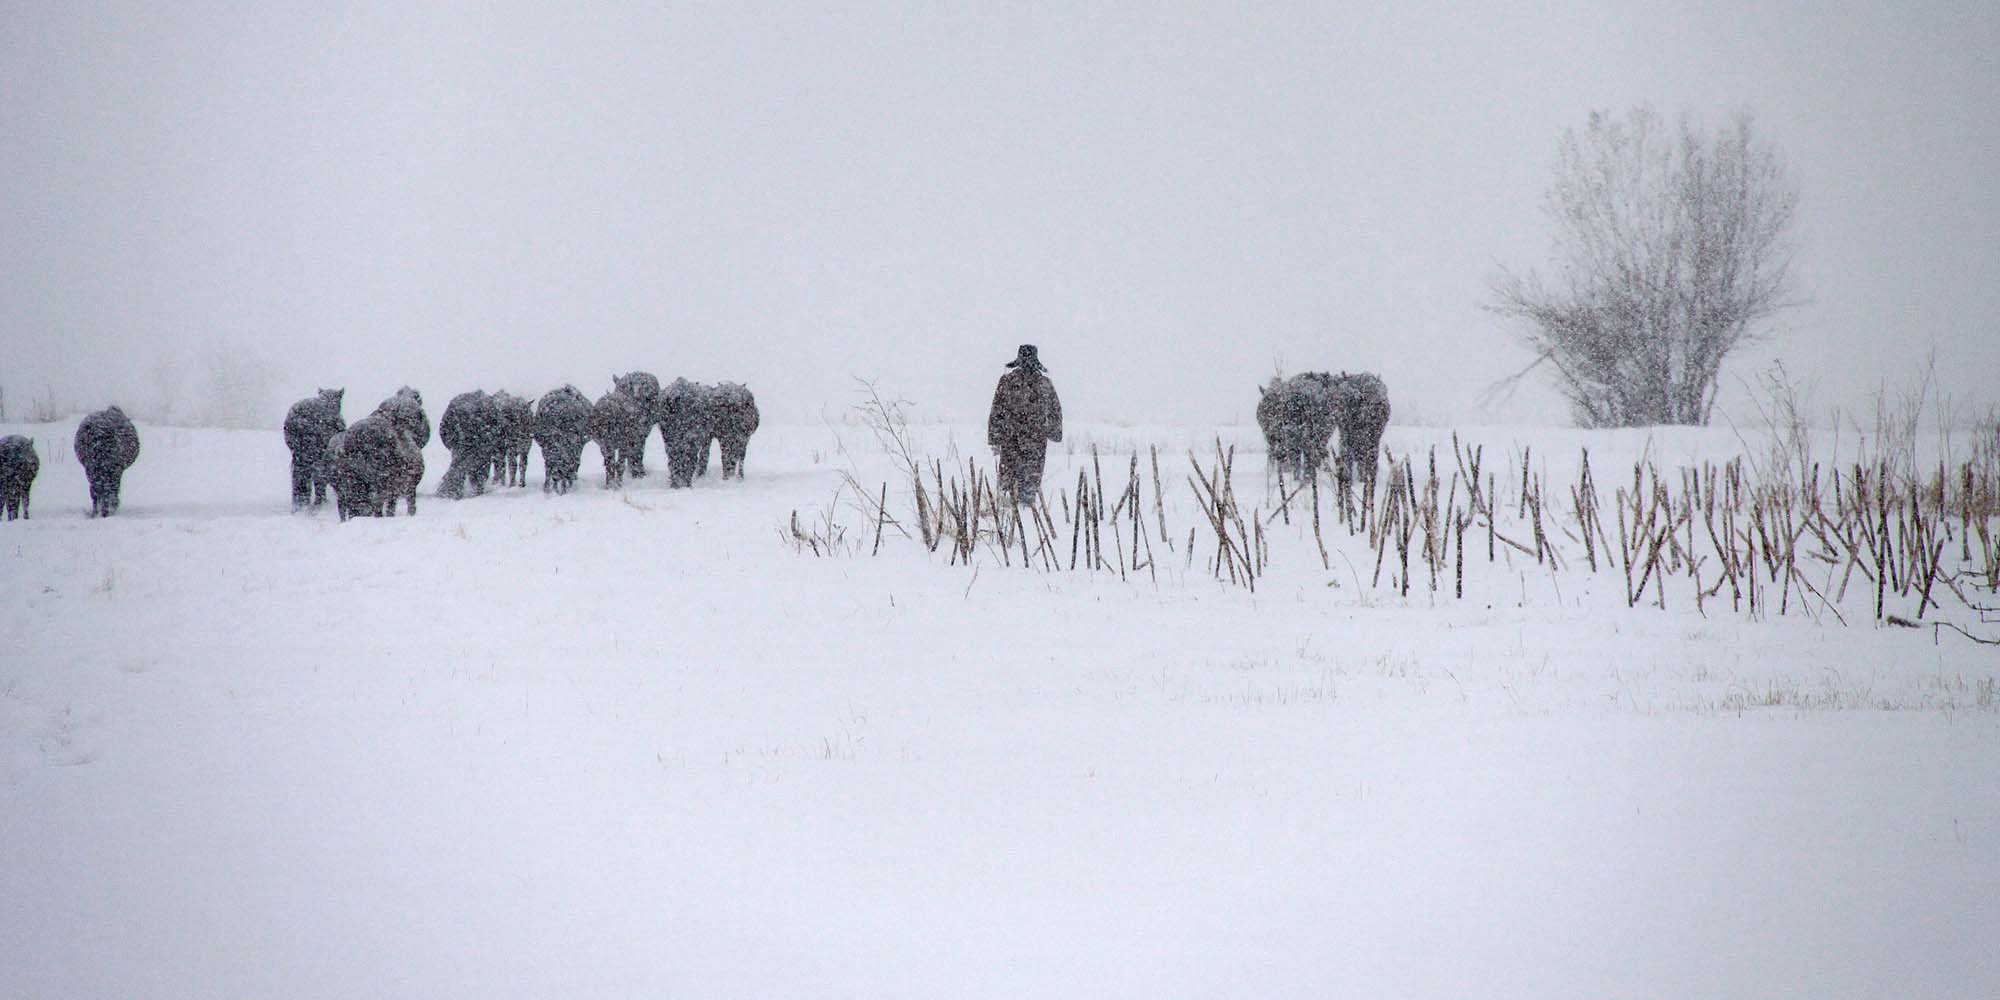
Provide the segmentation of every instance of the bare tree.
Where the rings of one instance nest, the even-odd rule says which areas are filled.
[[[1555,227],[1552,272],[1502,270],[1491,282],[1488,310],[1519,322],[1519,338],[1536,356],[1529,369],[1547,363],[1582,426],[1626,426],[1707,423],[1724,361],[1732,351],[1764,334],[1762,323],[1791,304],[1797,190],[1776,150],[1757,135],[1749,113],[1736,114],[1727,127],[1711,132],[1687,114],[1671,125],[1650,107],[1641,105],[1621,119],[1593,111],[1583,132],[1565,131],[1545,207]]]

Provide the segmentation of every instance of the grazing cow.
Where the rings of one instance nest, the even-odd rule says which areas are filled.
[[[374,412],[391,420],[400,432],[410,435],[419,448],[427,447],[431,441],[432,426],[423,408],[422,395],[416,390],[405,385],[381,403]]]
[[[500,412],[492,396],[480,389],[455,396],[447,406],[438,424],[438,436],[453,455],[439,489],[440,496],[461,500],[465,495],[468,479],[474,495],[485,493],[488,474],[500,449],[502,430]]]
[[[1335,427],[1333,377],[1326,372],[1305,372],[1288,379],[1273,378],[1268,385],[1259,387],[1260,397],[1256,412],[1257,420],[1267,442],[1271,467],[1302,482],[1315,476],[1327,453],[1327,447]]]
[[[1063,440],[1061,401],[1039,358],[1036,346],[1023,344],[997,384],[989,414],[987,442],[998,453],[997,489],[1016,503],[1033,503],[1039,494],[1048,443]]]
[[[0,438],[0,509],[7,520],[28,519],[30,494],[39,470],[39,459],[31,439],[17,434]]]
[[[301,400],[290,408],[283,424],[284,438],[291,452],[291,493],[293,510],[299,510],[308,505],[319,507],[325,502],[331,471],[328,461],[328,444],[332,436],[347,428],[341,413],[344,389],[322,389],[314,396]]]
[[[331,438],[329,449],[336,506],[340,520],[363,516],[378,517],[391,512],[396,498],[407,485],[409,450],[413,450],[414,438],[401,431],[385,416],[378,413],[361,419]]]
[[[499,449],[496,453],[493,474],[500,486],[526,486],[525,474],[534,433],[534,417],[531,403],[525,399],[501,390],[492,397],[500,417],[500,434]]]
[[[683,378],[678,378],[661,392],[655,414],[656,421],[660,424],[668,456],[670,486],[676,488],[690,487],[698,473],[714,436],[711,420],[712,389]]]
[[[1385,382],[1373,373],[1342,373],[1332,380],[1332,405],[1333,421],[1340,435],[1340,448],[1336,463],[1336,476],[1343,489],[1355,482],[1356,473],[1360,474],[1362,481],[1372,486],[1377,476],[1377,454],[1391,411]]]
[[[536,406],[534,416],[534,439],[543,451],[545,474],[544,492],[565,493],[575,485],[584,445],[591,439],[592,403],[571,385],[544,394]]]
[[[754,396],[745,385],[723,381],[712,390],[710,404],[711,430],[719,446],[723,479],[744,477],[743,464],[748,441],[759,425],[759,413]]]
[[[123,473],[136,461],[140,451],[140,443],[135,426],[119,407],[113,406],[85,417],[79,426],[74,439],[75,454],[86,472],[91,495],[93,517],[109,516],[119,509]]]
[[[629,394],[615,390],[601,397],[591,409],[589,425],[590,436],[598,445],[605,465],[605,487],[609,489],[621,487],[628,471],[634,467],[650,433],[651,425],[645,407]]]
[[[639,402],[648,422],[646,434],[650,435],[661,391],[661,384],[658,378],[651,373],[635,370],[623,376],[613,376],[614,391],[622,392]],[[630,457],[631,475],[635,478],[644,478],[647,474],[643,463],[645,443],[643,439]]]

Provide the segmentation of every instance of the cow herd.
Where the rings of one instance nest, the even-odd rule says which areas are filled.
[[[612,377],[612,388],[593,403],[571,384],[548,392],[533,402],[505,391],[461,393],[448,401],[436,431],[451,457],[437,494],[454,499],[485,492],[488,486],[524,487],[531,447],[543,449],[544,492],[566,493],[576,486],[584,445],[595,442],[602,454],[606,489],[646,475],[644,450],[656,426],[665,446],[670,487],[683,488],[708,472],[712,444],[720,453],[722,478],[743,478],[747,443],[760,424],[757,404],[749,388],[735,382],[705,385],[678,378],[666,386],[650,373],[638,371]],[[291,495],[294,509],[322,505],[331,493],[341,520],[356,516],[393,516],[398,503],[414,515],[432,429],[421,394],[406,385],[350,426],[342,420],[343,389],[325,389],[289,408],[282,430],[291,455]],[[1391,412],[1386,386],[1376,374],[1307,372],[1261,385],[1255,414],[1276,473],[1301,481],[1313,477],[1327,459],[1333,434],[1341,436],[1334,472],[1341,483],[1375,479],[1377,451]],[[109,516],[119,509],[122,475],[140,456],[138,429],[117,406],[86,415],[75,432],[74,451],[89,484],[92,517]],[[1012,420],[1028,430],[1002,436],[990,420],[989,437],[1004,459],[1019,450],[1020,493],[1035,491],[1042,444],[1060,438],[1060,408],[1051,401],[1031,400],[1034,420]],[[8,520],[29,517],[29,494],[41,466],[30,438],[0,436],[0,510]],[[1031,378],[1043,371],[1026,346],[1018,365]],[[1011,397],[1003,380],[994,413]]]
[[[438,496],[455,499],[486,492],[489,487],[525,487],[531,448],[543,449],[544,492],[566,493],[576,486],[585,444],[596,443],[604,460],[606,488],[618,488],[629,478],[645,477],[644,450],[654,428],[658,426],[668,454],[670,486],[685,487],[707,472],[711,442],[721,445],[724,478],[740,478],[748,440],[759,424],[755,400],[748,388],[735,383],[706,386],[680,378],[665,387],[650,373],[637,371],[612,377],[612,388],[594,403],[571,384],[552,390],[535,401],[507,392],[467,391],[451,398],[436,424],[436,434],[452,457],[438,484]],[[405,387],[349,427],[340,416],[343,389],[326,390],[294,405],[285,422],[285,437],[293,455],[292,494],[294,509],[321,504],[330,489],[341,519],[357,516],[394,516],[398,500],[413,515],[432,428],[418,391]]]
[[[1385,383],[1373,373],[1304,372],[1287,379],[1274,376],[1267,385],[1261,386],[1256,418],[1267,444],[1270,466],[1280,474],[1302,482],[1315,476],[1321,463],[1328,457],[1330,440],[1337,430],[1340,436],[1340,450],[1334,458],[1337,481],[1345,486],[1359,478],[1371,484],[1376,476],[1376,455],[1391,412]]]

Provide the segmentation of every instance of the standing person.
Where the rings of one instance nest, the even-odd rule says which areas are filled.
[[[1048,443],[1062,441],[1062,417],[1059,397],[1040,360],[1035,345],[1019,346],[1016,359],[1006,366],[1011,370],[1000,377],[992,402],[988,425],[988,444],[998,452],[998,489],[1017,503],[1032,503],[1039,494]]]

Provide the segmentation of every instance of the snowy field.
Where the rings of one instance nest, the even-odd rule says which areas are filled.
[[[645,481],[608,493],[592,447],[579,493],[545,497],[537,453],[529,487],[453,503],[431,495],[447,455],[434,443],[418,517],[348,522],[288,511],[287,456],[279,434],[148,427],[117,518],[91,522],[68,425],[0,428],[35,437],[44,463],[31,521],[0,525],[0,996],[35,997],[2000,997],[2000,654],[1951,636],[1789,615],[1698,614],[1684,592],[1632,609],[1613,577],[1479,565],[1464,598],[1366,587],[1365,544],[1340,535],[1327,573],[1295,521],[1254,594],[1162,554],[1157,579],[957,566],[901,537],[830,558],[796,553],[786,525],[825,509],[847,471],[872,490],[891,467],[864,427],[768,426],[751,443],[748,480],[669,492],[656,436]],[[1465,434],[1501,456],[1516,445],[1605,456],[1605,479],[1643,448],[1667,465],[1741,450],[1728,430],[1625,433],[1492,428]],[[1090,428],[1071,433],[1107,452],[1159,443],[1180,470],[1211,430]],[[1263,456],[1237,427],[1239,492],[1261,490]],[[973,429],[928,428],[939,457],[978,440]],[[1054,451],[1048,483],[1074,482],[1080,449]],[[1439,434],[1392,427],[1390,448],[1416,449]]]

